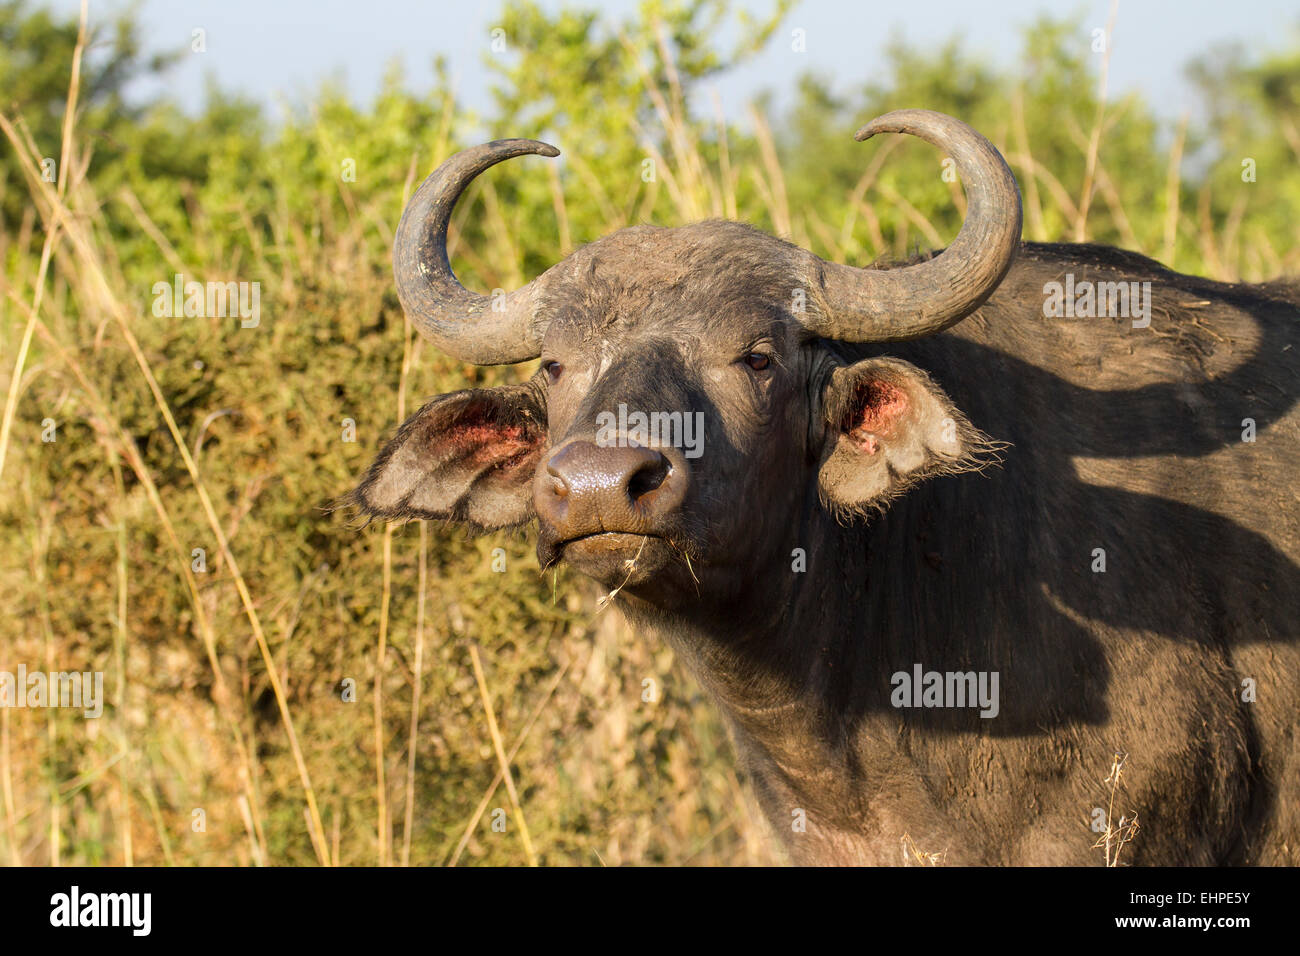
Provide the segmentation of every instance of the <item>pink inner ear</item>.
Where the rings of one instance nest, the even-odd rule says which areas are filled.
[[[447,442],[456,458],[472,464],[496,464],[503,468],[515,468],[521,466],[533,451],[538,451],[537,438],[521,425],[514,425],[491,423],[481,423],[453,429],[447,437]]]
[[[511,474],[525,470],[531,470],[541,449],[540,434],[520,424],[494,421],[490,418],[491,410],[467,409],[465,415],[447,430],[441,444],[450,452],[453,458],[474,466],[493,465]]]
[[[854,441],[866,454],[874,454],[878,447],[878,439],[890,437],[909,410],[910,401],[906,390],[882,379],[867,379],[857,383],[852,401],[847,409],[842,428],[850,440]]]

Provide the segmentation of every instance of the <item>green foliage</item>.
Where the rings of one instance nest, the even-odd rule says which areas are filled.
[[[1252,64],[1238,51],[1229,50],[1197,60],[1188,70],[1204,94],[1209,107],[1208,134],[1209,155],[1204,183],[1205,198],[1198,197],[1198,225],[1221,225],[1231,242],[1227,251],[1228,269],[1239,255],[1248,273],[1277,274],[1297,244],[1297,210],[1300,206],[1300,50],[1274,54]]]
[[[97,171],[110,171],[122,164],[135,164],[157,177],[184,177],[196,171],[193,152],[186,153],[186,137],[175,136],[176,118],[167,103],[139,104],[126,101],[123,89],[135,78],[162,73],[175,61],[177,54],[143,56],[139,24],[130,16],[126,15],[90,30],[79,83],[79,130],[95,145]],[[30,7],[25,0],[0,1],[0,90],[4,91],[3,107],[7,115],[21,119],[41,155],[57,163],[61,155],[64,118],[75,46],[79,30],[76,18],[59,20],[47,9]],[[0,150],[0,212],[5,230],[17,229],[28,206],[26,189],[11,152]],[[215,128],[237,129],[238,138],[245,141],[256,132],[249,125],[255,114],[246,110],[233,124],[223,113],[224,103],[212,103],[211,116],[187,123],[190,132]],[[155,128],[160,118],[169,123],[166,145],[137,136],[142,121]],[[195,145],[203,141],[203,136],[192,136]]]

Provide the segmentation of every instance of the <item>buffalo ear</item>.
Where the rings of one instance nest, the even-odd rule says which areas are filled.
[[[453,520],[487,530],[522,524],[532,516],[531,480],[546,443],[546,410],[540,392],[532,383],[463,391],[437,397],[411,416],[375,460],[348,501],[372,517],[394,520],[417,518]]]
[[[824,503],[849,515],[882,508],[912,484],[929,476],[978,469],[989,461],[999,447],[971,425],[925,372],[905,361],[886,357],[869,359],[834,370],[822,396],[827,435],[819,472],[819,490]]]

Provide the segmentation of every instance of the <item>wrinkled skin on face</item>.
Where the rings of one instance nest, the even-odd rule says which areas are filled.
[[[540,304],[547,321],[539,371],[526,385],[441,396],[417,412],[378,459],[354,496],[368,514],[388,518],[443,518],[495,529],[538,518],[538,555],[543,567],[562,560],[604,584],[666,609],[703,601],[716,610],[749,598],[758,567],[789,563],[792,519],[809,508],[849,516],[877,508],[920,476],[969,467],[985,446],[981,437],[922,371],[904,362],[880,357],[850,364],[796,319],[795,309],[817,308],[815,291],[804,287],[794,269],[794,247],[739,224],[714,222],[675,229],[631,228],[599,241],[573,255]],[[657,479],[672,491],[672,508],[645,495],[624,508],[609,495],[575,516],[553,500],[556,485],[571,500],[620,474],[597,459],[617,456],[601,422],[618,416],[619,409],[694,417],[696,447],[688,449],[665,443],[672,435],[630,436],[631,443],[656,448],[666,460]],[[630,260],[641,264],[634,273],[621,266]],[[563,460],[557,452],[576,446]]]

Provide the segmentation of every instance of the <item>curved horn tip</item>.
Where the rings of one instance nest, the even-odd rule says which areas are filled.
[[[552,145],[540,141],[523,138],[511,138],[513,139],[497,140],[485,144],[488,148],[509,150],[516,155],[527,154],[534,154],[552,158],[560,155],[560,150]]]
[[[910,108],[891,111],[875,118],[864,125],[855,132],[854,139],[860,143],[880,133],[908,133],[913,131],[909,128],[909,122],[932,119],[951,122],[955,120],[946,114],[931,110]]]

